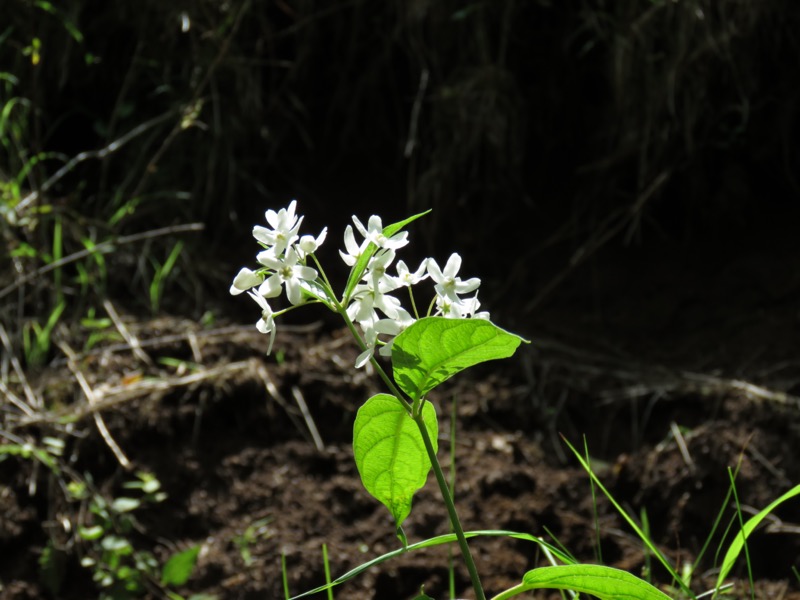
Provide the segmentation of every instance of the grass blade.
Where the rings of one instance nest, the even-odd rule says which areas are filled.
[[[359,575],[374,566],[407,552],[411,552],[443,544],[457,542],[456,534],[451,533],[424,540],[413,544],[409,544],[406,549],[401,548],[381,555],[356,567],[342,575],[332,582],[305,592],[291,598],[287,600],[296,600],[316,594],[343,583]],[[523,533],[501,530],[481,530],[464,533],[467,538],[480,537],[507,537],[532,542],[546,548],[560,560],[566,563],[574,562],[557,548],[542,540],[532,535]]]
[[[760,523],[782,503],[800,494],[800,483],[771,503],[764,509],[754,516],[749,519],[744,525],[741,532],[735,538],[731,544],[723,560],[717,582],[717,588],[719,588],[724,580],[729,574],[735,562],[743,548],[747,538]]]

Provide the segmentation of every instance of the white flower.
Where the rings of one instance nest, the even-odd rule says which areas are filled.
[[[355,368],[361,368],[367,363],[374,354],[375,347],[377,343],[377,333],[372,326],[362,327],[363,337],[366,348],[358,356],[355,363]]]
[[[480,305],[477,296],[471,298],[454,300],[447,296],[437,295],[436,299],[437,313],[446,318],[461,319],[472,318],[489,319],[489,313],[485,311],[481,312],[477,312]]]
[[[344,238],[345,247],[347,251],[346,253],[341,250],[339,252],[342,259],[347,265],[352,267],[362,255],[368,244],[369,243],[365,241],[360,247],[356,242],[352,226],[347,225],[345,229]]]
[[[347,313],[351,320],[355,321],[362,325],[370,324],[378,320],[376,309],[382,311],[388,318],[393,319],[397,317],[400,306],[400,301],[393,297],[385,294],[378,288],[374,288],[370,283],[365,284],[360,284],[355,287],[351,304],[347,309]]]
[[[242,268],[236,276],[230,289],[230,294],[235,295],[241,294],[253,287],[260,285],[264,280],[264,276],[254,272],[246,268]]]
[[[269,246],[273,247],[276,256],[280,256],[286,248],[292,245],[297,238],[297,234],[304,217],[297,217],[295,213],[297,201],[293,199],[287,209],[280,209],[277,213],[272,210],[267,210],[265,214],[266,220],[274,228],[271,230],[261,226],[255,226],[253,230],[253,235],[255,239]]]
[[[296,305],[301,303],[302,299],[301,288],[304,281],[313,282],[317,277],[317,270],[298,263],[299,259],[298,252],[291,246],[286,252],[286,256],[282,260],[277,258],[268,251],[260,253],[258,257],[259,262],[276,272],[263,282],[259,289],[259,294],[267,298],[277,296],[280,292],[281,285],[285,286],[287,296],[291,304]]]
[[[366,229],[356,216],[352,217],[354,224],[366,241],[373,243],[380,248],[391,249],[398,249],[408,244],[408,232],[400,232],[390,237],[384,236],[381,217],[374,215],[369,218]]]
[[[407,286],[415,285],[428,277],[428,273],[426,272],[427,262],[425,259],[415,272],[411,272],[404,262],[401,259],[397,264],[397,275],[396,280],[400,285]]]
[[[392,345],[395,337],[397,335],[415,321],[408,312],[401,308],[397,308],[397,318],[392,318],[380,319],[366,325],[362,325],[363,335],[366,348],[357,358],[355,366],[359,368],[365,365],[374,354],[375,348],[380,345],[379,353],[383,356],[391,356]],[[391,336],[391,340],[383,341],[379,339],[378,335],[386,335]]]
[[[480,284],[480,278],[471,278],[465,281],[456,276],[461,266],[461,258],[457,253],[453,253],[448,260],[443,271],[441,270],[435,260],[431,258],[427,259],[427,269],[431,277],[436,283],[435,287],[436,293],[440,296],[449,298],[453,302],[459,302],[458,294],[462,294],[471,292],[478,288]]]
[[[262,311],[262,315],[260,320],[256,324],[257,330],[264,334],[269,333],[270,335],[270,339],[267,354],[270,353],[275,339],[276,329],[274,319],[274,313],[264,297],[257,293],[251,290],[247,292],[259,305]]]
[[[321,231],[320,235],[315,238],[311,235],[303,235],[298,242],[298,246],[304,256],[314,253],[322,244],[326,238],[327,234],[327,226]]]
[[[382,293],[388,292],[398,288],[400,284],[392,277],[386,274],[386,270],[393,260],[395,256],[394,250],[389,249],[377,254],[370,259],[367,270],[363,276],[363,280],[369,282],[372,288],[378,290]]]
[[[489,312],[485,311],[478,312],[480,305],[476,294],[476,296],[469,298],[459,300],[464,310],[464,318],[475,318],[489,320],[490,316]]]
[[[416,321],[406,310],[399,308],[397,317],[392,320],[386,319],[380,320],[375,324],[375,328],[378,333],[392,335],[391,339],[386,341],[379,351],[382,356],[391,356],[392,347],[395,337],[409,326]]]

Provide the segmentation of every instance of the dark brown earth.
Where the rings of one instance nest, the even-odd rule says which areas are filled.
[[[645,513],[652,537],[679,569],[695,560],[723,514],[691,582],[696,594],[713,588],[722,535],[735,513],[728,470],[736,471],[736,489],[745,519],[800,481],[800,362],[796,343],[800,319],[800,273],[796,238],[772,236],[758,241],[759,253],[733,254],[718,246],[688,253],[657,251],[618,256],[598,266],[601,294],[566,283],[557,301],[505,318],[534,341],[511,360],[473,369],[431,395],[440,417],[440,458],[448,463],[450,414],[456,402],[456,503],[466,529],[505,529],[537,535],[563,546],[581,560],[604,562],[650,578],[669,593],[669,580],[658,567],[649,574],[644,546],[602,494],[593,502],[591,482],[559,436],[582,448],[584,434],[594,469],[621,506],[639,521]],[[381,390],[377,376],[351,369],[356,353],[345,332],[325,326],[282,326],[271,357],[264,356],[267,340],[248,325],[208,326],[171,317],[152,321],[124,319],[151,364],[130,351],[130,344],[104,345],[81,355],[76,365],[96,393],[105,425],[134,469],[153,472],[169,498],[137,512],[136,544],[163,560],[178,549],[202,545],[198,566],[180,594],[207,593],[222,599],[282,598],[281,555],[285,555],[290,593],[297,594],[324,582],[322,545],[326,543],[334,576],[398,546],[388,512],[361,488],[349,446],[354,412],[367,397]],[[64,525],[88,518],[65,500],[58,478],[31,462],[9,457],[0,466],[0,540],[2,599],[51,597],[39,583],[37,558],[51,535],[70,552],[60,599],[97,597],[88,572],[76,563],[83,548]],[[8,423],[23,440],[56,433],[68,440],[62,464],[75,474],[91,474],[99,492],[113,497],[130,477],[98,433],[85,398],[63,358],[56,358],[46,371],[31,374],[31,384],[53,409],[41,423]],[[786,503],[753,534],[748,548],[757,598],[800,598],[800,504]],[[394,559],[337,588],[336,598],[412,599],[422,586],[434,599],[447,596],[448,554],[443,546]],[[501,538],[478,538],[472,544],[487,593],[494,594],[518,582],[525,571],[547,561],[531,543]],[[448,532],[448,523],[432,478],[416,498],[405,529],[411,542]],[[735,574],[737,597],[749,597],[746,568],[741,560]],[[455,569],[459,597],[473,597],[463,568]],[[80,349],[81,333],[62,329],[59,337]],[[54,425],[56,417],[77,412],[80,418],[70,427]],[[186,361],[183,367],[158,361],[166,357]],[[167,597],[154,584],[149,597]],[[313,421],[321,444],[310,433]]]

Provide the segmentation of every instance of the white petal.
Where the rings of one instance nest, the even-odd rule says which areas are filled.
[[[374,328],[377,333],[394,336],[398,334],[402,329],[401,325],[393,319],[380,319],[374,324]]]
[[[381,218],[377,215],[372,215],[368,221],[368,231],[373,232],[382,233],[383,230]]]
[[[275,239],[274,232],[262,226],[254,226],[253,231],[253,237],[258,241],[268,245],[272,245],[275,243]]]
[[[481,280],[478,278],[471,278],[465,281],[457,280],[455,286],[455,292],[459,294],[463,294],[471,292],[478,288],[480,286]]]
[[[425,260],[427,269],[432,278],[436,283],[440,283],[444,280],[444,276],[434,258],[429,258]]]
[[[459,270],[461,265],[462,260],[459,254],[453,253],[448,260],[443,272],[444,276],[450,278],[455,277]]]
[[[283,268],[283,262],[276,258],[275,253],[273,249],[269,249],[258,253],[257,257],[257,261],[263,265],[268,267],[273,270],[277,271]]]
[[[296,217],[296,210],[297,200],[293,199],[286,210],[287,222],[289,223],[293,223]]]
[[[366,350],[360,354],[357,358],[355,365],[356,368],[360,368],[364,366],[369,360],[372,356],[374,351],[374,346]]]
[[[249,289],[258,285],[263,281],[263,277],[246,268],[242,268],[236,276],[230,290],[230,294],[237,295]]]
[[[359,247],[356,242],[354,234],[353,229],[350,225],[347,225],[345,229],[344,238],[345,245],[348,255],[355,256],[359,254]]]
[[[312,281],[316,279],[318,274],[316,270],[310,267],[304,266],[299,266],[294,269],[295,276],[301,279]]]
[[[285,282],[286,284],[286,291],[289,301],[292,305],[296,305],[300,304],[302,300],[301,289],[299,282],[295,279],[290,279]]]
[[[382,244],[381,243],[382,247],[387,248],[397,249],[405,246],[409,243],[407,237],[408,239],[408,232],[400,232],[388,238],[385,238]]]
[[[276,273],[262,283],[258,289],[258,293],[265,298],[277,297],[281,291],[281,279]]]
[[[279,229],[280,222],[279,213],[277,213],[273,210],[266,210],[265,217],[268,223],[275,229]]]
[[[356,257],[351,255],[346,254],[341,250],[339,250],[340,255],[343,261],[347,266],[351,266],[352,267],[357,261]]]
[[[352,219],[356,227],[356,228],[363,237],[368,237],[368,231],[360,221],[354,214],[352,218]]]

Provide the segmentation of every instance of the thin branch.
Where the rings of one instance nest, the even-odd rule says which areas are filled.
[[[313,440],[316,448],[319,452],[323,452],[325,448],[324,444],[311,414],[300,390],[297,386],[292,386],[292,394],[300,410]]]
[[[56,341],[57,344],[68,358],[68,367],[81,387],[87,399],[89,406],[92,407],[98,403],[98,398],[83,374],[78,368],[74,361],[76,355],[66,342],[60,341]],[[110,434],[102,417],[99,412],[93,412],[93,417],[98,430],[101,436],[116,457],[122,467],[129,470],[132,466],[129,460]]]
[[[116,327],[120,334],[130,347],[134,355],[147,365],[153,366],[153,362],[149,356],[143,351],[137,337],[130,332],[120,318],[110,300],[104,298],[103,303],[104,308]]]
[[[14,209],[15,213],[19,214],[29,205],[35,202],[41,195],[45,193],[62,178],[75,168],[79,163],[91,159],[101,159],[118,150],[133,139],[155,126],[168,119],[176,111],[172,110],[166,113],[140,124],[121,137],[99,150],[82,152],[76,155],[71,159],[46,181],[42,185],[39,189],[33,191],[20,201]]]
[[[23,388],[29,407],[35,407],[39,409],[43,408],[43,401],[33,391],[27,379],[20,363],[14,351],[4,325],[0,322],[0,341],[5,349],[10,360],[13,368]],[[17,407],[27,413],[29,411],[19,406]]]

